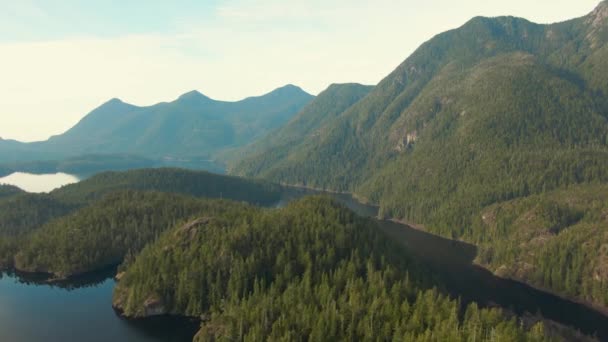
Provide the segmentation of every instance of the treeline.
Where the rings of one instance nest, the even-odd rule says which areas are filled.
[[[121,172],[107,172],[96,175],[81,182],[55,190],[50,194],[65,201],[80,203],[95,200],[113,191],[126,189],[144,191],[157,191],[186,194],[197,197],[220,198],[231,199],[237,201],[244,201],[254,204],[267,205],[278,201],[280,196],[280,188],[266,181],[252,180],[215,174],[204,171],[197,171],[169,168],[162,168],[158,169],[144,169]]]
[[[70,215],[54,220],[31,234],[19,244],[15,259],[15,268],[21,271],[50,273],[62,277],[89,272],[121,263],[127,255],[136,255],[145,245],[158,237],[163,231],[188,218],[199,215],[210,215],[242,208],[246,205],[222,201],[215,201],[165,193],[124,191],[111,194],[99,201]]]
[[[0,193],[7,196],[0,196],[0,236],[13,235],[21,235],[38,228],[53,218],[57,218],[84,206],[91,204],[113,192],[125,190],[152,191],[190,195],[195,197],[218,198],[223,198],[257,204],[269,205],[278,201],[280,197],[280,187],[263,181],[253,181],[233,177],[218,175],[202,171],[195,171],[176,169],[143,169],[123,172],[109,172],[96,175],[79,183],[67,185],[48,194],[26,194],[16,187],[8,186],[0,186]]]
[[[67,275],[89,271],[109,264],[121,262],[125,254],[131,250],[135,252],[164,229],[173,225],[177,220],[186,218],[197,208],[204,208],[203,201],[188,197],[168,195],[173,192],[197,197],[229,199],[267,205],[277,202],[280,197],[280,187],[268,183],[217,175],[205,172],[174,169],[146,169],[123,172],[110,172],[97,175],[80,183],[66,186],[47,194],[17,194],[0,199],[0,266],[7,267],[14,265],[26,271],[41,271],[63,275]],[[164,194],[141,194],[137,191],[156,191]],[[5,187],[7,193],[15,189]],[[123,192],[129,188],[136,192]],[[18,262],[14,263],[16,253]]]
[[[540,341],[548,339],[541,324],[525,330],[498,309],[480,309],[474,304],[466,307],[434,290],[426,290],[433,277],[413,262],[402,249],[376,229],[372,220],[360,218],[350,211],[325,198],[312,197],[297,201],[280,210],[262,210],[249,207],[237,214],[206,216],[185,225],[178,225],[142,251],[129,266],[115,289],[114,304],[127,316],[138,317],[166,313],[203,317],[203,325],[195,340],[307,340],[324,341],[349,340],[519,340]]]
[[[10,185],[6,184],[0,184],[0,199],[11,196],[16,194],[23,193],[23,190],[15,186]]]

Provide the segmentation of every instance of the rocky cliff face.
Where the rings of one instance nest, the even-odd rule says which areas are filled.
[[[585,22],[589,27],[589,32],[586,37],[587,40],[590,44],[591,48],[598,48],[604,44],[608,35],[608,1],[603,1],[593,12],[588,15]]]

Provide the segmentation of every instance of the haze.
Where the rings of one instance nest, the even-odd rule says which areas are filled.
[[[586,14],[597,5],[598,0],[573,0],[497,1],[465,0],[456,2],[447,0],[405,1],[386,0],[368,1],[337,0],[333,1],[257,1],[249,0],[164,2],[158,1],[132,1],[127,5],[120,1],[106,1],[100,4],[72,0],[52,1],[0,1],[0,94],[0,137],[27,141],[42,140],[65,131],[96,106],[115,96],[140,106],[170,100],[194,88],[215,99],[232,100],[264,93],[288,83],[297,84],[313,95],[336,82],[354,82],[374,84],[391,71],[422,43],[438,33],[461,25],[474,16],[514,15],[542,23],[556,22]]]

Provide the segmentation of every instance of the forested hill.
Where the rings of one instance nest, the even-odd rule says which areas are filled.
[[[23,193],[23,190],[15,186],[4,184],[0,184],[0,199],[4,197],[6,197],[14,195],[21,193]]]
[[[16,188],[8,186],[0,187],[2,191],[12,195],[0,197],[0,237],[21,236],[39,228],[49,221],[95,202],[114,192],[127,190],[150,191],[184,194],[197,197],[214,198],[222,198],[262,205],[270,205],[279,201],[280,197],[280,188],[268,182],[218,175],[202,171],[195,171],[176,169],[142,169],[122,172],[108,172],[96,175],[79,183],[68,185],[53,191],[49,194],[34,194],[24,193]]]
[[[247,207],[246,204],[217,200],[201,199],[175,194],[157,192],[119,191],[105,196],[100,200],[71,214],[55,219],[35,230],[20,241],[13,251],[14,267],[20,271],[49,273],[61,278],[99,270],[105,267],[119,264],[127,257],[133,257],[148,243],[157,238],[162,232],[176,224],[197,216],[222,214]]]
[[[143,169],[118,172],[107,172],[99,174],[78,183],[68,185],[53,191],[50,195],[63,201],[75,203],[89,202],[117,190],[123,190],[158,191],[184,194],[199,197],[231,199],[237,201],[245,201],[253,204],[268,205],[277,202],[280,197],[280,187],[265,181],[240,178],[215,174],[204,171],[197,171],[169,168],[160,168],[158,169]]]
[[[63,134],[55,136],[44,142],[27,143],[5,140],[0,140],[0,160],[4,163],[20,161],[59,160],[75,156],[91,154],[131,154],[153,159],[168,158],[179,160],[195,158],[213,159],[215,155],[224,149],[242,146],[264,135],[269,131],[284,124],[314,97],[292,84],[258,97],[252,97],[236,102],[215,101],[196,91],[184,94],[174,101],[160,103],[152,106],[140,107],[125,103],[118,99],[110,100],[88,114],[78,123]]]
[[[413,263],[404,251],[381,233],[371,220],[359,218],[353,213],[325,198],[307,198],[290,204],[287,208],[272,211],[250,208],[203,216],[166,232],[154,243],[148,246],[128,265],[115,290],[113,304],[129,317],[153,316],[167,313],[203,317],[203,325],[195,340],[205,341],[220,340],[289,340],[298,339],[314,341],[367,340],[432,341],[499,340],[538,341],[549,340],[541,323],[525,329],[498,309],[479,309],[474,303],[466,308],[436,290],[426,290],[431,277]]]
[[[274,181],[335,190],[350,191],[381,205],[381,215],[423,224],[431,231],[447,236],[475,241],[483,234],[481,226],[472,224],[480,217],[483,208],[494,203],[588,183],[606,183],[608,179],[608,2],[603,2],[587,16],[560,23],[541,25],[514,17],[474,18],[459,28],[440,34],[426,42],[362,99],[347,109],[314,136],[305,138],[281,163],[263,165],[248,163],[238,173],[261,176]],[[608,278],[602,272],[596,280],[608,284]]]
[[[205,202],[191,197],[174,197],[178,194],[207,198],[221,198],[261,205],[271,205],[280,199],[280,187],[269,183],[213,174],[206,172],[175,169],[144,169],[124,172],[109,172],[100,174],[76,184],[65,186],[48,194],[33,194],[18,192],[12,187],[1,187],[2,191],[12,194],[0,198],[0,268],[13,266],[17,252],[21,252],[18,266],[25,271],[42,271],[64,275],[92,271],[108,264],[120,262],[127,252],[136,251],[160,232],[168,228],[176,222],[198,212],[200,208],[205,208]],[[153,192],[158,195],[149,195],[139,192]],[[79,251],[86,251],[87,257],[81,255]],[[131,193],[125,190],[137,191]]]

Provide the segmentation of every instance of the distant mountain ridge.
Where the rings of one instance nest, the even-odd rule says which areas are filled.
[[[58,159],[89,154],[131,154],[151,158],[211,158],[222,149],[237,147],[248,143],[285,123],[314,97],[296,86],[288,85],[261,96],[251,97],[236,102],[216,101],[196,91],[187,92],[173,102],[162,102],[151,106],[141,107],[129,104],[115,98],[108,101],[88,114],[73,127],[61,135],[54,136],[46,141],[31,143],[21,143],[13,141],[0,140],[0,161],[5,162]]]
[[[237,161],[231,168],[233,173],[244,175],[257,174],[250,169],[258,170],[265,169],[267,165],[275,165],[285,161],[291,153],[312,137],[320,135],[319,129],[326,127],[344,111],[369,93],[374,87],[353,83],[347,84],[332,84],[307,105],[286,124],[261,139],[257,140],[235,152],[236,156],[231,156],[227,159]]]

